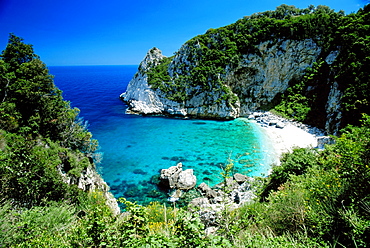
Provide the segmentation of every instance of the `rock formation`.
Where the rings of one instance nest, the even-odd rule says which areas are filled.
[[[120,213],[120,209],[116,200],[112,193],[110,193],[110,189],[106,182],[102,178],[97,172],[93,166],[94,165],[90,165],[83,171],[79,177],[72,176],[68,176],[67,174],[63,172],[62,168],[58,168],[59,172],[62,177],[64,182],[68,184],[74,184],[78,186],[82,190],[87,192],[92,191],[98,191],[102,192],[106,200],[106,203],[112,211],[114,215],[118,215]]]
[[[234,70],[228,72],[227,78],[233,92],[237,92],[241,103],[240,110],[240,115],[244,116],[248,115],[252,112],[260,109],[260,107],[268,104],[274,99],[277,94],[281,94],[288,88],[289,84],[292,80],[298,80],[303,77],[306,68],[311,67],[320,55],[321,49],[314,41],[310,39],[304,40],[279,40],[278,42],[268,41],[260,43],[257,47],[257,52],[243,55],[243,59],[239,62],[239,66]]]
[[[194,188],[196,184],[196,177],[193,173],[193,169],[189,169],[183,170],[182,167],[182,163],[179,163],[175,166],[173,166],[167,169],[162,169],[160,174],[160,178],[161,184],[166,186],[171,189],[188,190]]]
[[[254,179],[238,173],[237,173],[231,178],[227,178],[226,183],[221,183],[211,188],[207,185],[205,183],[201,183],[197,188],[202,195],[202,197],[194,198],[190,203],[190,207],[194,209],[200,216],[203,221],[209,226],[217,226],[218,224],[219,214],[226,208],[230,210],[237,208],[246,203],[252,201],[256,197],[255,190],[252,186]]]
[[[256,51],[242,55],[236,66],[226,68],[225,73],[222,77],[223,81],[223,86],[213,86],[207,91],[189,82],[185,89],[186,100],[180,101],[170,100],[166,93],[149,84],[148,72],[162,61],[165,57],[159,49],[154,48],[149,51],[139,67],[138,71],[129,84],[126,91],[119,97],[129,105],[127,112],[148,115],[166,115],[186,117],[221,119],[232,119],[241,116],[246,116],[272,103],[276,97],[285,92],[291,82],[301,80],[305,73],[306,68],[311,67],[321,55],[322,49],[311,39],[297,40],[281,39],[277,41],[265,41],[256,46]],[[196,66],[198,57],[194,55],[199,49],[196,44],[192,47],[188,44],[184,44],[172,59],[168,67],[168,73],[172,81],[187,73],[187,68]],[[334,84],[329,94],[326,108],[328,116],[326,127],[331,133],[339,127],[338,123],[341,115],[338,102],[341,95],[340,91]],[[333,63],[339,51],[332,51],[326,58],[326,63]],[[234,98],[233,102],[225,99],[225,91],[229,92],[228,97]],[[162,84],[171,84],[171,80]]]

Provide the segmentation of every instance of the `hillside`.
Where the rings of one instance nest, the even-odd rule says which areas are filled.
[[[227,27],[209,31],[185,44],[174,57],[165,58],[158,49],[152,49],[140,66],[126,93],[122,97],[130,104],[131,111],[146,114],[163,114],[225,119],[234,118],[259,109],[275,110],[286,116],[327,128],[327,132],[335,132],[348,123],[354,123],[339,131],[334,144],[327,145],[324,150],[296,149],[282,157],[280,166],[275,166],[268,178],[251,178],[250,190],[257,196],[238,208],[227,204],[224,197],[218,199],[220,208],[206,211],[191,204],[186,207],[170,204],[151,203],[147,206],[140,206],[122,198],[118,200],[126,211],[119,214],[116,201],[112,197],[107,186],[96,172],[95,165],[99,158],[96,152],[97,142],[78,115],[79,109],[74,109],[62,98],[61,91],[55,86],[46,66],[33,51],[32,45],[25,44],[22,39],[12,34],[0,60],[0,247],[278,247],[368,247],[370,243],[370,121],[368,101],[369,97],[369,5],[350,15],[336,13],[323,6],[299,10],[291,6],[281,5],[277,10],[255,14]],[[234,183],[230,175],[234,162],[230,160],[221,174],[223,183],[219,189],[226,195],[231,191],[228,182]],[[199,203],[209,200],[202,192],[193,192]]]
[[[369,73],[366,69],[369,65],[369,10],[367,6],[355,14],[345,15],[341,12],[337,13],[325,6],[310,6],[305,9],[298,9],[293,6],[281,5],[276,10],[253,14],[225,27],[208,30],[205,34],[197,36],[188,41],[171,57],[164,57],[158,48],[151,49],[139,67],[138,72],[132,80],[127,91],[120,96],[130,107],[130,111],[135,113],[175,115],[202,118],[229,119],[247,115],[254,111],[274,110],[286,117],[325,129],[329,134],[334,134],[348,124],[358,124],[362,113],[369,113]]]

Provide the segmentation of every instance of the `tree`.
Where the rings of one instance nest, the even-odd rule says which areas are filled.
[[[93,153],[97,147],[97,142],[92,139],[92,135],[78,116],[80,111],[76,108],[72,109],[69,103],[63,100],[61,91],[56,87],[46,66],[34,52],[32,46],[23,43],[23,39],[11,34],[9,39],[9,43],[1,55],[0,66],[0,193],[3,199],[7,199],[24,206],[30,207],[41,204],[45,201],[53,200],[57,201],[67,196],[76,199],[80,192],[75,185],[66,184],[61,173],[72,180],[78,178],[85,169],[93,163]]]
[[[33,47],[34,46],[23,43],[23,39],[14,35],[15,34],[10,34],[8,44],[6,48],[3,52],[1,56],[4,62],[9,64],[11,68],[15,68],[24,63],[26,63],[38,58],[40,57],[35,54],[34,53]]]

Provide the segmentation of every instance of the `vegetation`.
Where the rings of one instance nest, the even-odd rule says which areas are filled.
[[[173,57],[165,59],[163,63],[151,69],[149,79],[149,83],[153,88],[162,90],[167,98],[180,102],[184,102],[192,96],[201,92],[205,93],[220,94],[219,102],[224,101],[230,106],[234,106],[236,102],[249,97],[243,95],[238,88],[233,88],[233,83],[228,81],[227,74],[238,68],[243,55],[258,53],[257,47],[261,42],[270,41],[275,42],[288,39],[295,40],[311,39],[321,47],[321,52],[318,59],[311,68],[307,68],[306,75],[300,79],[295,79],[290,82],[290,88],[282,95],[277,97],[272,103],[261,107],[266,110],[274,110],[286,117],[307,123],[321,128],[325,127],[327,115],[325,107],[331,87],[336,83],[342,94],[340,104],[340,109],[342,113],[342,128],[349,124],[359,125],[358,121],[361,117],[361,113],[370,113],[368,108],[370,96],[369,87],[369,70],[365,69],[369,66],[369,26],[370,5],[365,6],[356,13],[344,15],[343,11],[335,12],[327,6],[310,6],[304,10],[283,4],[274,11],[268,11],[247,16],[228,26],[209,30],[205,34],[196,36],[187,42]],[[328,64],[325,60],[331,51],[338,51],[337,57],[333,64]]]
[[[324,151],[300,149],[284,156],[281,166],[274,167],[271,177],[262,180],[260,195],[255,201],[235,210],[225,209],[215,233],[207,236],[204,231],[206,226],[196,213],[185,208],[171,207],[157,203],[152,203],[145,207],[128,201],[120,198],[127,211],[117,216],[113,216],[101,193],[93,192],[79,198],[78,204],[74,204],[68,199],[27,208],[16,206],[10,201],[3,201],[0,210],[0,242],[3,246],[24,247],[174,247],[180,246],[187,247],[367,247],[370,241],[370,199],[368,190],[370,179],[369,154],[370,148],[370,116],[364,116],[361,127],[348,126],[343,132],[342,136],[336,139],[336,144],[327,146]]]
[[[0,190],[3,200],[10,200],[14,205],[29,207],[41,205],[49,201],[58,201],[64,198],[72,198],[75,202],[81,193],[75,185],[69,185],[64,183],[58,170],[63,171],[66,175],[78,177],[91,163],[93,159],[93,153],[97,146],[97,142],[91,139],[92,136],[78,118],[78,109],[71,109],[68,102],[63,101],[60,90],[56,88],[46,67],[34,53],[31,45],[24,44],[20,38],[10,34],[9,43],[1,55],[0,66],[1,73],[0,84],[0,129],[0,173],[1,177]]]
[[[367,247],[370,242],[370,115],[363,114],[361,120],[355,120],[357,113],[368,112],[368,73],[365,66],[368,62],[368,36],[364,35],[368,29],[364,23],[368,22],[368,6],[356,14],[345,16],[322,6],[303,10],[283,5],[274,12],[264,12],[246,18],[224,29],[237,28],[246,30],[233,35],[243,37],[226,41],[230,45],[222,47],[220,30],[211,30],[205,35],[189,41],[198,44],[209,60],[199,62],[200,68],[187,68],[181,80],[203,88],[214,87],[208,79],[214,77],[221,82],[223,78],[225,60],[230,67],[239,52],[251,49],[258,40],[272,38],[266,30],[278,30],[287,37],[298,34],[301,39],[313,34],[324,47],[331,46],[331,42],[346,41],[352,48],[340,50],[350,59],[346,60],[343,54],[335,65],[337,82],[344,90],[343,107],[347,114],[353,114],[353,122],[362,124],[357,126],[348,125],[336,139],[336,143],[321,151],[310,149],[298,149],[282,158],[280,166],[274,167],[270,177],[260,179],[258,198],[238,209],[225,209],[213,234],[205,234],[206,223],[202,223],[196,211],[185,207],[169,206],[153,203],[144,207],[120,198],[126,211],[116,217],[107,205],[103,193],[99,191],[85,192],[73,185],[64,182],[64,177],[77,178],[89,166],[93,166],[94,156],[97,143],[79,118],[77,109],[73,109],[62,98],[60,90],[56,88],[46,67],[34,53],[31,45],[24,44],[21,38],[11,34],[8,45],[1,55],[0,68],[0,246],[9,247],[267,247]],[[319,94],[303,95],[303,89],[319,81],[329,71],[327,64],[319,60],[306,74],[302,81],[292,85],[276,108],[281,112],[305,120],[310,119],[310,111],[316,107],[310,101],[320,99]],[[159,81],[151,81],[161,87],[161,80],[168,80],[168,75],[162,71],[173,62],[166,60],[149,75],[155,80],[156,73],[162,73]],[[232,168],[231,159],[224,169],[223,176],[226,181]],[[211,49],[202,39],[215,39],[214,44],[218,49]],[[313,25],[308,34],[294,25]],[[335,31],[325,31],[324,27],[341,23]],[[186,80],[189,76],[199,78],[196,82]],[[220,61],[211,64],[211,57]],[[193,50],[195,58],[199,50]]]

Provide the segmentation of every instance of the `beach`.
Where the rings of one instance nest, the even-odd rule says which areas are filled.
[[[288,120],[281,117],[276,116],[269,112],[264,113],[255,113],[248,118],[254,120],[261,126],[263,131],[266,135],[267,140],[271,145],[273,150],[271,154],[275,159],[275,164],[279,164],[279,161],[283,153],[292,152],[294,148],[317,148],[322,146],[318,140],[322,137],[326,137],[324,131],[314,127],[300,123]]]

